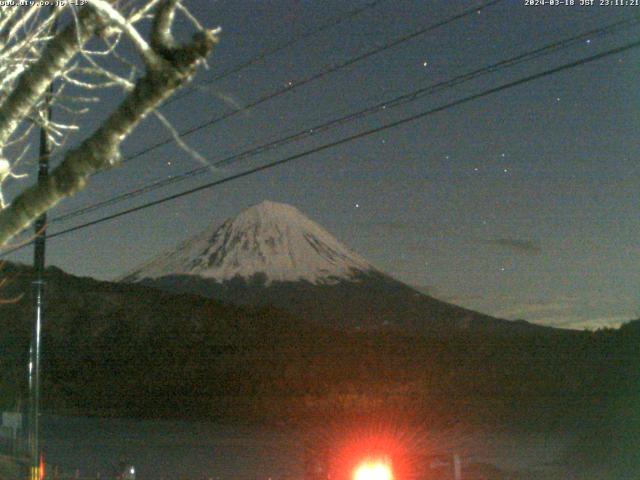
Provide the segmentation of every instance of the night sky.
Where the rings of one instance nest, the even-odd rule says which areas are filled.
[[[640,316],[639,269],[640,144],[638,134],[640,119],[640,49],[635,49],[533,81],[304,158],[288,164],[51,240],[48,244],[47,262],[75,274],[111,280],[195,233],[265,199],[293,204],[375,265],[399,279],[441,299],[496,316],[573,328],[613,325]],[[380,102],[614,22],[640,15],[640,6],[526,6],[524,0],[507,0],[363,60],[184,138],[186,142],[212,162]],[[276,46],[372,2],[336,0],[218,1],[201,0],[185,2],[204,25],[223,27],[221,42],[210,60],[210,69],[199,74],[194,92],[162,108],[177,130],[183,131],[395,39],[483,3],[478,1],[388,0],[213,84],[207,80]],[[565,63],[640,39],[639,25],[613,34],[581,40],[577,45],[380,112],[243,161],[50,227],[54,232],[309,149]],[[202,165],[173,144],[157,149],[93,179],[86,191],[51,211],[53,217]],[[157,120],[149,118],[124,145],[126,156],[169,136]],[[83,118],[83,125],[93,129],[110,105]],[[32,253],[28,248],[8,258],[30,262]],[[10,188],[14,192],[28,183],[16,180]]]

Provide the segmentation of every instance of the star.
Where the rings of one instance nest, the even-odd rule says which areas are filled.
[[[587,39],[585,43],[589,45],[590,43],[591,45],[591,39]]]
[[[427,67],[428,66],[428,62],[426,61],[423,62],[423,67]]]
[[[504,173],[508,173],[509,172],[508,168],[504,168],[503,171]]]
[[[355,208],[359,208],[359,203],[355,203]]]

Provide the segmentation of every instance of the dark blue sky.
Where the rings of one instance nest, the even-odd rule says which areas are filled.
[[[638,140],[640,52],[633,50],[531,82],[323,152],[286,165],[52,240],[48,246],[48,262],[76,274],[111,279],[206,227],[265,199],[293,204],[383,270],[442,299],[495,315],[575,328],[609,325],[640,316],[638,293],[640,149]],[[524,0],[503,2],[331,74],[184,139],[205,157],[216,160],[367,106],[622,19],[640,15],[640,6],[525,6]],[[483,2],[387,0],[353,18],[263,60],[219,82],[206,83],[209,78],[366,3],[361,1],[199,1],[186,2],[203,24],[223,26],[222,41],[196,83],[198,90],[162,109],[178,130],[185,130],[285,86]],[[157,198],[431,108],[501,84],[639,39],[640,26],[611,35],[589,38],[575,46],[452,88],[409,104],[393,108],[259,156],[52,227],[51,232]],[[87,190],[52,211],[55,216],[201,165],[174,146],[166,146],[93,179]],[[168,136],[152,118],[142,125],[126,145],[125,156]],[[87,125],[96,125],[103,110],[84,119]],[[12,259],[29,260],[30,251],[12,255]]]

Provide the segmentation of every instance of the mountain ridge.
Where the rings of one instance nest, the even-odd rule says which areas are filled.
[[[124,277],[122,281],[142,284],[174,293],[192,293],[242,306],[274,306],[300,318],[335,327],[373,329],[390,327],[415,331],[445,331],[449,329],[503,329],[544,328],[528,323],[499,319],[444,302],[425,294],[379,270],[357,253],[342,244],[323,228],[292,206],[269,201],[265,201],[242,211],[237,217],[228,219],[218,227],[211,227],[181,243],[167,255],[161,255]]]

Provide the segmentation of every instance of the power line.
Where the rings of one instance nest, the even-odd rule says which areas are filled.
[[[514,87],[552,75],[614,55],[640,47],[640,40],[556,67],[483,91],[387,124],[352,135],[267,164],[256,167],[237,174],[171,195],[110,215],[51,234],[49,238],[57,237],[139,211],[233,181],[318,153],[365,137],[419,120],[426,117]],[[30,242],[3,253],[0,257],[4,257],[30,244]]]
[[[479,6],[469,9],[431,25],[422,28],[412,33],[399,38],[391,42],[375,48],[358,56],[324,70],[318,73],[300,80],[285,88],[277,90],[239,109],[236,109],[186,130],[178,133],[178,137],[184,137],[220,122],[237,114],[248,110],[258,105],[323,77],[327,75],[403,43],[421,35],[483,10],[505,0],[491,0]],[[121,163],[126,163],[161,147],[172,143],[175,139],[171,137],[156,143],[124,158]],[[79,213],[74,212],[55,218],[53,222],[61,221],[80,214],[85,213],[85,209],[80,209]],[[112,203],[111,199],[101,203],[101,207]],[[94,210],[94,206],[89,206],[89,211]],[[100,171],[93,176],[106,172]],[[143,187],[144,193],[149,187]],[[203,171],[209,168],[203,167]],[[158,187],[150,187],[153,190]],[[195,170],[190,173],[195,174]]]
[[[206,81],[201,82],[201,85],[209,85],[241,71],[263,60],[267,57],[287,49],[304,40],[353,18],[366,11],[374,8],[388,0],[377,0],[358,8],[357,8],[328,21],[316,28],[297,36],[270,49],[268,49],[246,61],[239,64],[221,73]],[[195,86],[180,94],[173,96],[162,104],[164,106],[186,97],[198,90]]]
[[[418,100],[426,96],[477,78],[483,75],[497,72],[504,68],[510,67],[574,45],[586,38],[592,38],[596,36],[614,33],[621,29],[640,24],[640,16],[630,19],[624,19],[593,30],[588,31],[572,37],[551,43],[541,47],[455,77],[451,79],[427,86],[411,92],[329,121],[322,124],[307,128],[287,136],[244,151],[214,162],[212,166],[224,166],[259,154],[301,139],[362,118],[369,115]],[[100,202],[67,213],[51,219],[51,223],[58,223],[144,194],[210,171],[210,167],[206,166],[194,169],[169,178],[155,181],[141,187]]]
[[[481,11],[506,0],[491,0],[479,6],[474,7],[401,37],[391,42],[382,45],[350,59],[332,66],[322,71],[292,83],[283,88],[274,91],[242,107],[223,114],[197,126],[180,132],[178,137],[184,137],[216,124],[237,114],[245,112],[259,105],[321,78],[385,51],[407,42],[419,36]],[[126,157],[121,163],[129,162],[158,148],[173,143],[173,138],[167,138]]]

